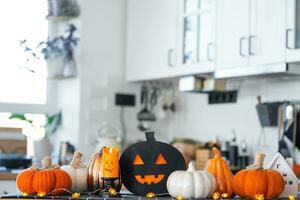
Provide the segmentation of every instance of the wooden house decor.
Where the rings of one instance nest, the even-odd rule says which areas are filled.
[[[278,196],[281,197],[288,197],[289,195],[293,195],[297,196],[298,190],[298,186],[300,183],[297,177],[294,173],[292,169],[292,163],[289,158],[285,159],[280,153],[277,153],[273,158],[271,162],[269,163],[268,168],[268,169],[272,169],[277,170],[281,173],[283,177],[285,182],[285,186],[284,191]]]

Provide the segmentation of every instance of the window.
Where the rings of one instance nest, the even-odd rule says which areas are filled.
[[[0,22],[1,26],[0,37],[0,103],[29,104],[47,104],[47,89],[46,68],[46,64],[44,60],[30,59],[26,63],[27,57],[20,45],[20,40],[26,39],[30,47],[35,47],[40,42],[46,40],[48,33],[48,23],[45,17],[47,13],[47,0],[11,0],[3,2],[0,8]],[[33,69],[36,72],[34,73],[25,68]]]

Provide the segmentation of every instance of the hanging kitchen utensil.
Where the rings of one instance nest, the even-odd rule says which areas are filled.
[[[294,119],[290,126],[288,128],[285,132],[284,134],[288,140],[289,139],[293,144],[294,145],[294,149],[296,148],[300,149],[300,137],[298,137],[296,136],[300,134],[300,128],[299,130],[298,125],[300,122],[300,114],[298,110],[297,112],[294,106]]]
[[[284,135],[286,128],[287,124],[286,113],[286,109],[287,103],[283,104],[285,105],[279,107],[278,112],[278,131],[279,139],[278,148],[278,152],[279,152],[285,157],[290,157],[291,155],[286,142],[284,139]]]
[[[149,99],[149,88],[145,85],[144,84],[141,88],[141,105],[143,106],[142,110],[138,113],[137,117],[139,122],[138,127],[139,130],[144,131],[149,130],[150,128],[150,127],[146,122],[156,121],[156,116],[150,111],[148,107]]]
[[[261,102],[261,98],[259,95],[257,98],[257,103],[256,108],[259,119],[262,128],[263,127],[276,127],[278,122],[277,120],[278,118],[278,107],[283,103],[279,102],[269,102],[263,103]]]

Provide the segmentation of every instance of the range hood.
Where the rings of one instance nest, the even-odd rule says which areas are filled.
[[[249,66],[233,68],[221,69],[217,69],[215,72],[215,78],[218,79],[231,78],[246,77],[267,75],[272,76],[287,76],[300,75],[300,63],[283,63],[281,64],[264,65],[258,66]]]

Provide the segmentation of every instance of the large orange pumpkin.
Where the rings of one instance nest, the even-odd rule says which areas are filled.
[[[33,188],[33,180],[35,173],[39,170],[36,168],[37,167],[33,165],[32,167],[25,170],[24,170],[18,174],[16,181],[17,187],[22,194],[22,195],[26,196],[28,195],[32,195],[36,194],[35,190]]]
[[[52,165],[51,157],[47,156],[43,158],[41,162],[42,162],[43,169],[42,169],[35,173],[33,180],[33,188],[39,197],[40,196],[44,196],[54,190],[55,186],[56,178],[55,173],[51,165]]]
[[[206,165],[205,170],[209,172],[215,176],[217,183],[217,192],[228,195],[228,197],[232,197],[234,195],[233,188],[233,176],[231,171],[227,163],[222,157],[219,150],[215,147],[212,149],[214,153],[215,154],[213,158],[207,161]]]
[[[274,170],[263,170],[263,163],[265,155],[261,153],[256,154],[255,164],[246,169],[239,171],[234,177],[234,192],[241,197],[246,198],[244,197],[255,198],[258,196],[263,196],[268,199],[273,198],[277,196],[283,191],[284,187],[284,180],[280,173]]]

